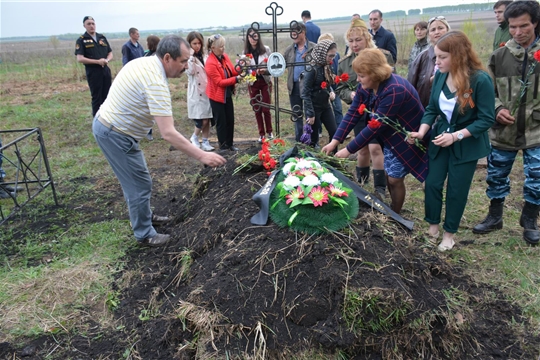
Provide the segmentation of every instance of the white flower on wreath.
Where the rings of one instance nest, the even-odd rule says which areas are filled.
[[[301,181],[299,178],[293,175],[288,175],[283,182],[283,187],[284,185],[285,190],[291,190],[295,188],[300,185]]]
[[[292,162],[291,162],[284,165],[282,171],[284,175],[288,175],[291,171],[291,167],[292,168],[297,165],[296,164]]]
[[[321,177],[321,181],[326,183],[333,184],[337,182],[338,180],[337,176],[336,178],[332,173],[323,173]]]
[[[297,168],[303,169],[310,168],[316,169],[317,168],[321,168],[321,166],[318,162],[311,160],[300,159],[297,163]]]
[[[309,175],[305,177],[304,178],[301,183],[304,186],[315,186],[320,184],[320,182],[317,176],[315,175]]]

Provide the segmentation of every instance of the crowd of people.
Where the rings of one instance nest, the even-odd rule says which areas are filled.
[[[428,236],[434,240],[442,239],[437,248],[444,252],[453,248],[478,160],[487,156],[487,195],[491,201],[487,217],[473,228],[473,232],[483,234],[502,228],[503,204],[510,191],[509,175],[518,151],[523,151],[525,182],[523,188],[524,204],[520,221],[525,242],[536,244],[540,241],[537,223],[540,205],[540,103],[537,99],[540,52],[539,32],[540,6],[537,1],[499,1],[493,6],[498,25],[488,66],[482,64],[471,42],[463,32],[452,30],[445,16],[435,16],[415,24],[412,30],[416,38],[408,59],[407,79],[395,73],[398,51],[394,34],[383,27],[383,13],[376,9],[369,13],[369,27],[359,14],[354,14],[344,36],[347,46],[341,58],[332,34],[322,34],[308,10],[301,13],[302,20],[291,33],[292,43],[284,51],[283,56],[288,65],[287,86],[291,108],[301,110],[294,118],[295,140],[342,158],[357,154],[356,176],[360,184],[367,184],[372,167],[375,195],[384,200],[388,189],[391,209],[400,214],[406,195],[404,178],[409,173],[425,185],[425,220],[429,225]],[[82,20],[87,32],[77,40],[75,53],[79,62],[85,64],[92,97],[95,138],[121,183],[129,209],[132,226],[138,241],[149,246],[164,245],[169,235],[158,234],[152,226],[169,220],[150,211],[151,179],[137,141],[144,137],[151,138],[152,124],[157,123],[163,138],[179,149],[210,166],[223,165],[226,151],[239,151],[234,142],[234,88],[246,75],[235,66],[225,51],[225,38],[217,33],[206,38],[194,30],[186,39],[170,35],[160,40],[148,36],[146,53],[138,40],[140,35],[135,27],[129,30],[130,39],[122,48],[124,66],[112,84],[108,63],[113,57],[107,39],[95,31],[95,20],[89,15]],[[254,70],[248,87],[250,97],[270,104],[272,79],[266,66],[272,52],[255,29],[250,28],[246,33],[242,56]],[[188,116],[195,124],[189,141],[174,129],[170,95],[166,78],[179,77],[184,71],[188,76]],[[271,114],[267,107],[255,106],[253,110],[260,142],[274,136]],[[219,155],[209,143],[210,129],[216,127]],[[322,144],[322,126],[328,131],[328,143]],[[339,149],[351,132],[355,135],[345,148]],[[304,125],[310,125],[312,130],[306,142]],[[308,53],[312,65],[306,69],[305,60]],[[342,102],[348,105],[348,112],[342,113]],[[135,97],[133,87],[140,90]]]

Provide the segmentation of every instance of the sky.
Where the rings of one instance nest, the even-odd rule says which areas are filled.
[[[273,18],[265,13],[272,0],[186,0],[166,1],[160,0],[134,1],[72,1],[48,1],[0,0],[0,37],[37,36],[47,36],[71,33],[84,33],[82,20],[87,14],[95,18],[98,33],[102,33],[127,31],[131,26],[143,30],[165,30],[205,28],[215,26],[241,26],[255,21],[269,23]],[[310,10],[314,23],[318,19],[352,15],[353,13],[366,14],[373,9],[375,3],[366,1],[320,0],[307,1],[299,0],[274,0],[284,11],[277,17],[278,23],[284,24],[294,20],[301,20],[300,15],[303,10]],[[433,0],[411,0],[407,1],[387,0],[377,4],[382,12],[398,10],[405,10],[444,5],[455,5],[476,2],[473,0],[438,0],[435,5]]]

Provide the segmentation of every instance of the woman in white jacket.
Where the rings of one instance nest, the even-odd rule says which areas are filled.
[[[213,120],[213,115],[209,99],[206,94],[207,76],[204,65],[207,56],[204,55],[203,47],[204,39],[201,33],[194,31],[188,34],[186,39],[191,47],[191,55],[188,61],[188,69],[185,71],[188,76],[188,93],[187,97],[188,113],[188,117],[195,122],[195,127],[194,132],[190,139],[191,143],[205,151],[211,151],[215,148],[209,144],[209,137],[210,125]],[[199,145],[199,136],[202,135],[202,143]]]
[[[266,63],[271,52],[268,46],[263,45],[259,34],[253,28],[249,28],[246,35],[243,54],[249,57],[251,65],[260,65]],[[270,76],[266,68],[259,68],[255,73],[256,77],[256,81],[248,87],[251,99],[260,94],[262,102],[270,104],[270,93],[272,84]],[[270,110],[266,107],[259,106],[254,108],[256,118],[260,137],[258,141],[262,143],[262,139],[266,137],[269,139],[273,139],[272,120]]]

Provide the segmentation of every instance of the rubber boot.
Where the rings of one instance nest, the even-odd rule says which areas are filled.
[[[525,202],[522,212],[520,220],[520,225],[524,228],[523,237],[526,242],[533,245],[537,245],[540,240],[540,232],[537,224],[537,220],[539,213],[540,205],[535,205],[529,202]]]
[[[486,218],[480,223],[475,226],[472,230],[473,233],[478,234],[486,234],[491,232],[495,230],[502,229],[503,225],[503,214],[504,198],[500,199],[492,199],[490,205],[488,214]]]
[[[373,174],[375,193],[376,196],[383,200],[385,199],[386,193],[387,182],[386,175],[384,170],[373,170]]]
[[[359,184],[363,185],[369,183],[369,175],[370,167],[358,167],[357,165],[356,170],[357,180]]]

